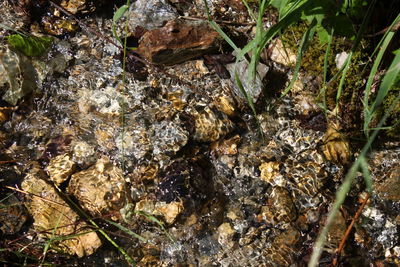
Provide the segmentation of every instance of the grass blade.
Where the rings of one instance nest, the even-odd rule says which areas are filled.
[[[298,51],[297,55],[295,68],[294,70],[292,79],[290,83],[287,88],[283,91],[281,97],[285,96],[291,89],[297,80],[300,69],[303,56],[304,53],[309,43],[312,39],[314,36],[316,29],[317,25],[317,21],[314,19],[310,25],[307,30],[303,35]]]
[[[148,242],[148,240],[138,234],[134,233],[134,232],[118,223],[114,222],[110,220],[104,220],[108,223],[115,226],[126,233],[133,237],[138,239],[143,242]]]
[[[376,97],[371,107],[372,113],[375,113],[377,109],[383,101],[387,94],[390,90],[394,83],[400,72],[400,49],[399,49],[394,52],[395,56],[381,83]]]

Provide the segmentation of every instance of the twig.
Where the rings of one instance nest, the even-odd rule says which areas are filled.
[[[9,160],[5,161],[0,161],[0,164],[15,163],[17,161],[15,160]]]
[[[59,205],[64,207],[68,206],[68,205],[56,202],[52,200],[46,199],[38,195],[28,192],[21,190],[20,189],[8,186],[5,186],[5,187],[14,191],[15,191],[28,195],[39,198],[40,199],[43,201],[49,202],[53,204]]]
[[[14,106],[16,107],[0,107],[0,110],[17,110],[18,108],[18,106]]]
[[[388,31],[396,32],[397,31],[400,29],[400,21],[398,22],[394,25],[391,27],[389,26],[380,31],[376,32],[377,33],[372,34],[364,35],[369,38],[378,36],[379,35],[385,34]]]
[[[368,199],[370,198],[370,195],[367,193],[361,205],[357,211],[351,222],[346,231],[340,243],[334,258],[332,262],[332,266],[337,266],[338,262],[338,258],[339,258],[342,251],[348,238],[353,227],[355,223],[358,219],[367,203],[368,203]]]

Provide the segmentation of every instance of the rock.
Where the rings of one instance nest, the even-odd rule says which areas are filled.
[[[260,172],[261,170],[260,178],[265,181],[273,185],[275,185],[275,177],[279,175],[280,175],[279,170],[280,166],[279,162],[272,161],[270,162],[266,162],[262,163],[259,167]]]
[[[168,203],[164,202],[157,202],[155,205],[155,210],[154,214],[157,215],[161,215],[165,218],[164,219],[167,224],[171,224],[175,222],[176,218],[182,213],[184,209],[182,201],[176,201]]]
[[[270,247],[266,248],[265,253],[267,257],[267,262],[272,266],[292,266],[295,260],[296,252],[295,246],[299,241],[301,236],[299,231],[294,228],[290,227],[290,228],[278,235],[272,242]]]
[[[62,154],[55,157],[51,159],[49,164],[46,169],[47,172],[51,180],[57,185],[59,185],[67,179],[75,170],[75,163],[71,160],[70,155],[66,154]]]
[[[333,253],[338,247],[342,239],[345,234],[347,227],[345,219],[340,211],[336,213],[336,215],[332,225],[327,234],[327,241],[325,245],[329,251],[329,249],[331,249]]]
[[[27,211],[22,203],[11,193],[5,198],[1,199],[0,212],[0,229],[3,234],[7,235],[11,235],[17,233],[21,228],[26,221],[27,221],[28,217]]]
[[[178,17],[179,15],[175,8],[168,4],[168,1],[164,0],[138,0],[133,3],[130,7],[128,11],[125,16],[129,18],[129,32],[135,32],[136,27],[139,26],[144,28],[150,30],[156,29],[162,27],[166,21],[172,20]]]
[[[297,214],[296,209],[289,193],[286,189],[282,187],[277,186],[273,188],[273,189],[268,199],[268,206],[264,206],[262,209],[262,214],[268,222],[274,225],[281,225],[289,223],[297,219]]]
[[[225,139],[212,143],[210,148],[212,152],[218,155],[233,155],[237,154],[238,150],[237,147],[241,139],[239,135],[235,135],[234,137],[227,139]]]
[[[12,51],[6,47],[3,46],[0,50],[0,91],[5,91],[3,96],[3,100],[7,101],[10,105],[16,105],[20,99],[31,92],[37,87],[36,80],[36,73],[31,63],[27,57],[21,54]]]
[[[153,143],[153,153],[156,159],[158,158],[160,154],[164,154],[172,156],[182,148],[187,143],[188,139],[189,133],[177,124],[171,121],[164,120],[159,123],[157,123],[153,126],[154,132],[154,136],[152,136]]]
[[[94,147],[86,142],[82,141],[78,141],[73,144],[73,153],[72,160],[79,164],[90,163],[94,163],[96,154]]]
[[[232,241],[233,237],[236,232],[235,231],[231,226],[230,223],[222,223],[218,228],[218,241],[222,247],[223,246],[229,248],[233,246],[234,244]]]
[[[68,11],[73,14],[77,14],[78,12],[83,13],[87,13],[94,10],[94,6],[91,6],[91,1],[85,0],[63,0],[60,5]]]
[[[393,167],[392,169],[388,176],[385,177],[383,181],[379,181],[381,182],[375,184],[375,189],[377,194],[381,199],[389,201],[400,202],[400,165]]]
[[[294,53],[289,49],[284,47],[282,41],[278,38],[271,42],[271,43],[268,49],[265,49],[262,55],[262,58],[267,61],[268,61],[268,59],[272,60],[277,63],[281,64],[285,66],[294,66],[296,62],[297,58],[296,54]],[[268,50],[268,53],[264,52]]]
[[[0,24],[6,25],[10,28],[14,30],[19,30],[24,29],[29,22],[30,22],[29,9],[31,5],[30,0],[23,1],[16,2],[10,1],[0,1],[0,10],[2,10],[2,15],[0,18]],[[5,36],[8,30],[0,26],[0,35]]]
[[[245,91],[253,101],[255,103],[261,95],[263,88],[262,80],[263,80],[270,68],[264,64],[259,63],[257,67],[257,72],[254,81],[249,78],[248,67],[248,63],[246,60],[242,60],[237,63],[228,64],[226,67],[230,74],[233,85],[233,91],[239,102],[243,102],[247,103],[247,99],[237,84],[235,76],[236,71],[238,76],[242,84]]]
[[[182,201],[178,201],[170,202],[169,203],[161,201],[162,202],[155,202],[151,200],[144,199],[136,203],[135,208],[135,212],[142,212],[153,215],[158,216],[162,216],[167,224],[171,224],[175,222],[176,218],[182,213],[184,209]]]
[[[349,55],[347,52],[342,52],[337,54],[336,53],[335,60],[335,61],[337,69],[341,69],[346,61]]]
[[[325,156],[327,160],[344,165],[349,163],[352,156],[349,143],[345,136],[339,132],[337,128],[332,125],[328,125],[328,128],[323,138],[324,144],[322,148],[322,151]]]
[[[44,172],[38,167],[38,164],[34,164],[32,169],[25,178],[21,186],[23,190],[32,195],[28,195],[29,200],[26,205],[34,220],[34,227],[40,237],[46,239],[52,238],[56,236],[65,237],[58,242],[53,240],[50,245],[70,254],[75,254],[81,257],[92,254],[95,250],[101,246],[101,241],[95,231],[88,231],[88,225],[79,219],[79,217],[58,194],[53,187],[44,180],[46,176]],[[74,235],[74,237],[69,238],[67,237]]]
[[[208,106],[202,107],[200,106],[191,112],[195,119],[195,132],[193,136],[194,140],[202,142],[212,142],[216,141],[230,132],[233,128],[233,124],[225,114],[217,110],[209,108]]]
[[[125,190],[125,182],[122,170],[112,164],[108,159],[104,157],[98,160],[95,165],[86,170],[76,173],[72,175],[67,189],[68,193],[73,194],[78,200],[81,205],[94,216],[113,213],[113,219],[118,219],[119,216],[118,211],[126,205]]]
[[[144,34],[139,44],[137,52],[151,62],[157,64],[171,65],[181,63],[186,61],[216,50],[221,39],[218,33],[211,28],[207,22],[180,20],[171,20],[164,27],[150,31]]]

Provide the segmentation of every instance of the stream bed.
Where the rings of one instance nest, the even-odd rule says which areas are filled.
[[[253,114],[234,79],[234,55],[221,53],[221,39],[204,20],[191,19],[203,14],[203,1],[137,1],[128,11],[130,20],[122,19],[116,30],[120,34],[127,24],[133,41],[136,33],[141,39],[139,49],[125,56],[113,34],[112,4],[64,0],[62,7],[82,20],[83,26],[51,5],[34,6],[47,9],[37,24],[44,33],[55,36],[51,47],[40,57],[27,57],[2,44],[0,54],[2,66],[1,111],[0,217],[1,245],[0,260],[7,264],[22,263],[29,254],[28,264],[36,264],[41,261],[64,266],[128,266],[127,258],[95,227],[101,228],[138,266],[306,266],[319,230],[323,227],[337,190],[360,148],[341,137],[331,138],[330,123],[318,105],[313,92],[307,83],[300,80],[286,96],[279,97],[277,85],[264,81],[288,81],[288,67],[279,59],[260,65],[258,82],[248,87],[257,107],[257,115]],[[369,156],[369,168],[374,181],[375,191],[359,218],[341,255],[341,266],[398,266],[400,256],[399,232],[400,228],[400,142],[393,139],[384,139]],[[328,234],[320,266],[328,266],[365,194],[364,180],[361,172]],[[245,9],[234,1],[221,1],[212,2],[213,13],[225,7],[225,16],[243,23],[244,30],[250,29]],[[21,28],[32,22],[6,1],[0,7],[3,12],[18,12],[4,21]],[[246,73],[246,64],[239,71]]]

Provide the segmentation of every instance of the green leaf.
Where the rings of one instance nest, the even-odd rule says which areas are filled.
[[[395,56],[381,83],[375,100],[372,105],[372,112],[376,112],[377,109],[383,101],[386,96],[394,84],[397,78],[400,73],[400,49],[399,49],[394,52]]]
[[[118,35],[116,29],[116,24],[122,17],[125,13],[129,7],[129,6],[125,4],[126,5],[124,5],[117,9],[113,16],[113,19],[112,32],[114,36],[118,41],[119,43],[123,44],[122,40],[121,39]]]
[[[119,7],[116,11],[113,16],[113,23],[117,23],[121,18],[127,10],[129,7],[129,6],[125,4],[126,5],[122,5],[120,8]]]
[[[51,45],[53,41],[54,40],[50,37],[43,37],[29,36],[25,36],[18,34],[12,34],[14,35],[7,36],[7,41],[10,46],[11,47],[27,56],[32,56],[37,57],[43,55],[46,51]]]

